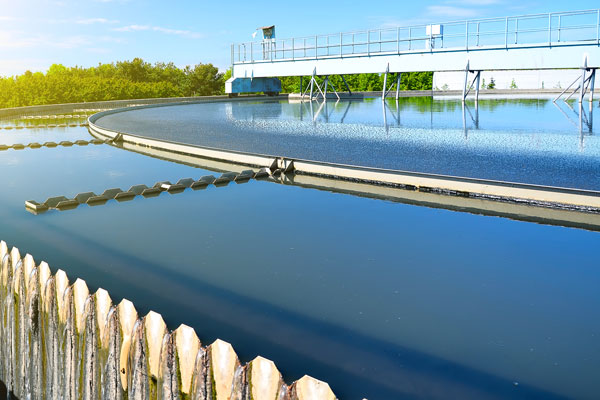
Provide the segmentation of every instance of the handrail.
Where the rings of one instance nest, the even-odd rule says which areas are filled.
[[[600,9],[585,10],[521,15],[446,22],[434,25],[441,25],[443,30],[439,35],[426,34],[426,28],[432,24],[425,24],[353,31],[278,39],[237,43],[231,45],[232,65],[253,63],[338,57],[366,54],[370,55],[415,52],[432,52],[442,49],[467,50],[490,47],[505,47],[540,44],[550,46],[572,43],[579,44],[594,42],[600,44]]]

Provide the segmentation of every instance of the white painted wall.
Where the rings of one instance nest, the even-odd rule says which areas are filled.
[[[491,82],[492,76],[496,84],[496,89],[510,89],[513,79],[518,89],[559,89],[563,89],[573,82],[577,77],[581,77],[581,70],[573,69],[567,70],[525,70],[491,71],[482,71],[481,76],[481,82],[487,85]],[[457,72],[454,71],[450,72],[434,72],[433,85],[434,89],[445,90],[462,90],[465,75],[464,71]],[[469,81],[474,78],[476,74],[469,74]]]

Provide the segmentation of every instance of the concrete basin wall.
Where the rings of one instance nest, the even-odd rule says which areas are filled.
[[[114,305],[109,294],[104,288],[91,294],[86,283],[81,278],[72,282],[63,270],[53,273],[45,262],[37,263],[31,255],[21,256],[17,248],[10,249],[3,240],[0,245],[0,380],[5,383],[10,393],[20,399],[123,399],[282,400],[335,400],[335,396],[327,383],[305,376],[288,386],[272,361],[259,357],[245,364],[241,363],[231,345],[218,339],[207,347],[200,341],[194,329],[182,324],[176,330],[169,330],[160,314],[150,311],[146,316],[140,316],[131,302],[125,299]]]

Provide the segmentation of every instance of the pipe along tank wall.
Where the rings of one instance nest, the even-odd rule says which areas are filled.
[[[17,248],[9,249],[5,242],[0,242],[0,378],[6,385],[10,393],[20,399],[129,399],[276,400],[332,400],[336,399],[328,384],[306,376],[288,386],[272,361],[258,357],[243,366],[230,344],[218,339],[207,347],[203,346],[192,328],[182,325],[170,332],[160,314],[151,311],[144,317],[139,316],[133,304],[126,299],[114,306],[107,291],[102,288],[91,294],[85,282],[79,278],[73,284],[62,269],[51,275],[49,266],[44,262],[37,264],[30,254],[22,258]]]

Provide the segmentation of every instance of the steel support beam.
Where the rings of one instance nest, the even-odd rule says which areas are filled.
[[[382,101],[386,99],[385,98],[387,93],[387,79],[389,71],[389,64],[388,64],[385,71],[382,94]]]
[[[344,75],[341,75],[341,77],[346,88],[350,96],[352,96],[352,92],[350,88],[345,79]]]

